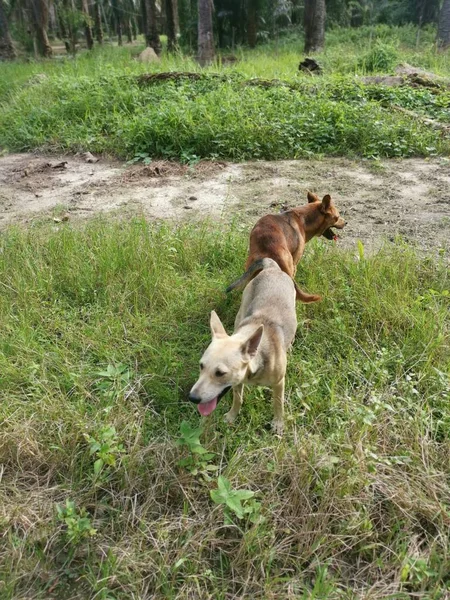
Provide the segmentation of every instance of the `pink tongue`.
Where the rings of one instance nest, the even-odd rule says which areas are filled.
[[[198,410],[201,415],[203,416],[207,416],[213,412],[217,405],[217,397],[207,403],[201,403],[197,405]]]

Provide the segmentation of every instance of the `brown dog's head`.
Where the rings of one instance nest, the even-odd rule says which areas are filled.
[[[340,217],[340,215],[332,200],[331,196],[328,194],[323,197],[322,202],[317,195],[311,192],[308,192],[307,197],[309,205],[313,203],[318,204],[318,208],[322,219],[317,222],[317,231],[312,235],[322,235],[328,239],[333,240],[337,237],[330,227],[334,227],[342,230],[346,223],[344,219]]]

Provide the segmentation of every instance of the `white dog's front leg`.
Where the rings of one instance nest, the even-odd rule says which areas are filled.
[[[232,406],[230,411],[224,415],[225,422],[229,423],[233,423],[240,411],[243,401],[243,391],[244,385],[239,385],[233,388],[233,401]]]
[[[284,426],[284,401],[285,377],[277,384],[273,386],[273,395],[274,417],[272,424],[273,429],[278,435],[282,435]]]

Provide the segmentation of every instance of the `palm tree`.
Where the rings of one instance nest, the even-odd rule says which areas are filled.
[[[320,51],[324,47],[325,35],[325,25],[326,11],[325,0],[305,0],[304,17],[305,39],[305,53]]]
[[[214,58],[214,45],[212,19],[213,4],[213,0],[198,0],[198,60],[201,66],[204,66],[212,62]]]
[[[251,49],[256,46],[257,38],[257,6],[258,0],[248,0],[247,25],[247,33],[248,43]]]
[[[47,58],[52,56],[53,53],[52,48],[49,42],[47,32],[49,14],[47,0],[31,0],[31,5],[33,21],[36,39],[38,53],[42,56]]]
[[[94,5],[94,26],[96,39],[99,45],[103,44],[103,34],[101,14],[101,9],[100,0],[95,0]]]
[[[437,37],[437,44],[440,49],[444,49],[450,46],[450,0],[444,0],[439,16],[438,28]]]
[[[165,0],[166,17],[167,33],[167,48],[169,52],[174,52],[177,48],[177,40],[178,18],[178,4],[177,0]]]
[[[6,12],[6,7],[4,3],[4,0],[0,0],[0,60],[8,60],[16,58],[16,53],[13,45],[11,36],[9,31],[9,27]]]
[[[90,51],[92,48],[94,43],[91,22],[91,18],[89,14],[89,9],[88,0],[82,0],[82,9],[84,20],[85,35],[87,47]]]
[[[155,0],[141,0],[141,9],[143,18],[144,32],[147,47],[152,47],[158,56],[161,52],[161,44],[157,28],[157,14]]]

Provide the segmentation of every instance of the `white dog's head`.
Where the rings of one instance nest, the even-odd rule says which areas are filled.
[[[202,357],[200,361],[200,374],[199,378],[191,390],[189,396],[190,401],[198,405],[198,409],[201,415],[205,416],[210,414],[216,407],[219,400],[230,388],[242,383],[245,379],[250,361],[257,353],[263,334],[265,326],[261,325],[248,335],[244,336],[237,334],[228,336],[217,314],[212,310],[210,321],[212,340]]]

